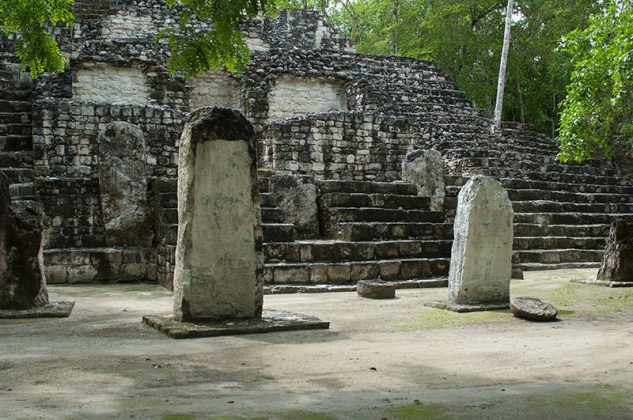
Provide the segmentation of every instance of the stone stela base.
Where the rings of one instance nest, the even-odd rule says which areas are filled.
[[[33,308],[26,310],[12,310],[0,309],[0,319],[18,319],[41,318],[62,318],[69,317],[71,313],[75,303],[74,301],[62,301],[58,302],[50,302],[49,304],[39,307]]]
[[[180,322],[169,316],[143,316],[144,323],[174,339],[198,338],[276,332],[321,329],[328,329],[331,324],[315,317],[279,310],[268,310],[264,309],[261,319],[216,321],[202,322]]]
[[[509,309],[510,307],[509,303],[505,304],[480,304],[474,305],[460,304],[452,303],[444,301],[438,301],[436,302],[432,302],[424,303],[424,306],[456,312],[461,313],[484,311],[499,310]]]
[[[607,281],[592,279],[576,279],[570,281],[573,283],[586,284],[606,287],[615,288],[633,287],[633,282],[621,282]]]

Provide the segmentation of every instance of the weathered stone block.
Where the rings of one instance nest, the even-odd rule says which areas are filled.
[[[371,299],[391,299],[395,297],[395,285],[383,281],[377,280],[362,280],[357,283],[357,292],[359,296]]]
[[[193,113],[185,126],[180,142],[178,181],[178,200],[179,226],[174,283],[174,317],[180,321],[243,318],[259,318],[262,312],[263,298],[263,271],[262,239],[253,126],[239,112],[220,108],[202,108]]]
[[[284,212],[284,222],[294,225],[297,236],[305,238],[317,237],[319,234],[318,210],[317,203],[317,188],[314,183],[314,179],[310,177],[302,177],[291,175],[273,175],[270,180],[272,191],[279,199],[279,206]]]
[[[613,222],[610,232],[602,263],[597,275],[597,281],[608,282],[627,283],[633,285],[633,219],[620,219]]]
[[[48,304],[48,296],[42,255],[43,239],[42,210],[38,203],[30,201],[22,201],[10,204],[8,181],[4,175],[0,172],[0,309],[12,309],[23,310]]]
[[[418,195],[430,197],[431,201],[430,209],[433,211],[441,211],[444,209],[445,187],[442,156],[437,150],[416,150],[407,154],[402,165],[402,180],[416,184],[418,191]]]
[[[458,206],[454,226],[454,238],[449,275],[449,304],[468,305],[509,305],[509,289],[512,265],[513,223],[513,209],[507,193],[498,181],[484,176],[475,176],[462,189],[458,198]]]
[[[148,200],[148,175],[145,162],[146,155],[144,135],[140,127],[121,121],[108,123],[98,136],[100,160],[99,171],[99,180],[102,215],[105,227],[106,245],[111,246],[151,246],[153,238]]]
[[[540,322],[555,321],[558,311],[554,306],[537,298],[525,297],[519,297],[511,299],[511,310],[514,316],[531,321]]]

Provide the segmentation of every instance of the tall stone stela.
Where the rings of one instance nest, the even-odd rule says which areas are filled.
[[[479,175],[472,178],[462,189],[458,197],[458,204],[454,227],[454,238],[449,275],[449,294],[448,309],[452,305],[470,306],[474,309],[479,306],[483,309],[494,307],[508,307],[510,302],[509,294],[512,265],[513,223],[514,212],[507,194],[499,182],[491,178]]]
[[[193,321],[260,318],[263,304],[263,275],[262,236],[257,178],[256,153],[253,127],[240,112],[219,108],[201,108],[194,112],[184,127],[179,148],[178,197],[179,228],[176,255],[174,282],[175,303],[174,318],[179,321]]]

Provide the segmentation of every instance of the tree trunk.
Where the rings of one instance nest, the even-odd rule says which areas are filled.
[[[506,16],[503,47],[502,51],[499,74],[495,111],[494,116],[494,131],[496,131],[500,128],[502,115],[503,101],[506,79],[506,73],[511,33],[512,15],[514,0],[508,0]]]

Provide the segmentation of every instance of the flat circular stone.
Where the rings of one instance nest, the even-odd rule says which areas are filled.
[[[540,322],[555,321],[558,311],[554,306],[537,298],[525,297],[519,297],[511,299],[511,310],[514,316],[520,318],[532,321]]]
[[[362,280],[357,283],[357,292],[359,296],[372,299],[390,299],[395,297],[395,289],[394,285],[383,281],[375,280]]]

